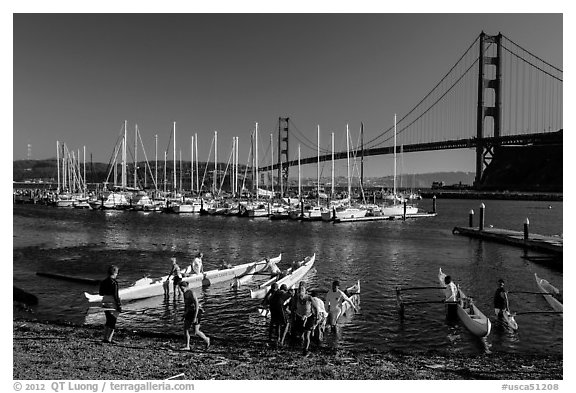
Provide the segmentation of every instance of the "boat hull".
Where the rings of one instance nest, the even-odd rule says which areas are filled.
[[[459,294],[457,304],[457,315],[462,324],[474,335],[480,337],[488,336],[491,330],[491,321],[472,303],[471,298],[466,297],[465,293],[461,289],[457,289]],[[441,287],[445,287],[444,279],[446,275],[442,271],[441,267],[439,270],[438,279]]]
[[[300,267],[281,279],[276,282],[279,288],[283,283],[289,288],[293,287],[305,276],[315,263],[315,253],[314,255],[305,259]],[[251,298],[256,299],[263,299],[266,295],[270,289],[271,285],[266,285],[259,288],[255,290],[250,291]]]
[[[544,294],[545,299],[548,303],[554,310],[559,312],[563,312],[563,304],[559,300],[555,298],[552,294],[556,292],[554,287],[546,280],[541,278],[535,273],[535,277],[536,283],[540,291]]]
[[[183,277],[183,281],[189,282],[189,288],[196,288],[208,286],[232,280],[251,271],[258,272],[264,270],[267,261],[263,260],[258,262],[252,262],[236,266],[229,269],[216,269],[199,274],[193,274],[187,277]],[[127,301],[147,298],[165,294],[164,287],[167,277],[167,275],[157,280],[144,280],[130,287],[119,290],[119,296],[122,301]],[[93,295],[84,293],[89,302],[97,302],[102,301],[102,296],[98,295]],[[270,259],[277,264],[281,259],[281,254],[275,258]],[[168,283],[169,286],[173,285],[171,278]]]

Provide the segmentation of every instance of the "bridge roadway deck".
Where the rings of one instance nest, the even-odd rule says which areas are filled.
[[[485,228],[481,230],[477,227],[454,227],[453,233],[485,240],[489,240],[535,250],[548,252],[556,254],[563,254],[563,238],[559,236],[548,236],[536,234],[529,234],[527,239],[524,239],[524,232],[495,228]]]

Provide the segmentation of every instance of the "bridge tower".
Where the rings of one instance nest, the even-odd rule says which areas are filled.
[[[289,165],[287,164],[289,160],[289,117],[279,117],[278,128],[279,135],[278,140],[278,177],[280,184],[280,194],[282,198],[288,189],[288,183]]]
[[[489,143],[484,141],[484,134],[486,123],[486,118],[492,118],[493,122],[493,134],[495,141],[501,136],[502,114],[502,34],[490,36],[481,31],[479,42],[479,62],[478,91],[477,116],[477,130],[476,167],[475,186],[479,185],[485,168],[487,167],[494,157],[495,149],[500,143],[498,142]],[[487,54],[487,44],[496,44],[496,56]]]

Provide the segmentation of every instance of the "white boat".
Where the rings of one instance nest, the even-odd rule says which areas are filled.
[[[118,209],[120,210],[128,208],[130,204],[127,199],[125,194],[120,192],[110,192],[106,197],[101,206],[101,208],[106,209]]]
[[[309,207],[304,209],[304,213],[301,217],[302,220],[311,221],[321,221],[323,212],[329,211],[328,210],[319,206],[311,206]]]
[[[139,211],[143,211],[153,206],[153,202],[149,196],[144,192],[140,191],[132,198],[131,205],[132,210]]]
[[[262,203],[253,203],[255,204],[250,204],[246,206],[246,214],[248,217],[255,218],[266,218],[269,216],[270,212],[268,204]]]
[[[395,205],[389,205],[381,206],[380,211],[380,215],[393,217],[406,215],[417,214],[418,212],[418,208],[410,205],[406,205],[406,211],[404,212],[404,204],[397,204]]]
[[[293,271],[288,275],[282,278],[276,282],[279,288],[284,283],[288,288],[292,288],[298,283],[299,283],[312,267],[315,261],[315,255],[307,257],[302,261],[300,263],[300,267]],[[270,285],[266,285],[255,290],[250,291],[251,298],[263,299],[270,289]]]
[[[367,215],[367,209],[349,206],[347,207],[344,206],[340,207],[336,207],[331,210],[327,210],[322,213],[322,221],[331,221],[335,219],[339,219],[362,218]]]
[[[488,336],[491,330],[491,324],[490,319],[485,316],[473,303],[472,299],[467,297],[462,290],[458,287],[458,299],[456,303],[458,318],[462,323],[470,332],[479,337],[483,337]],[[446,286],[444,280],[446,276],[440,267],[438,275],[438,280],[442,288]]]
[[[68,194],[59,194],[56,199],[55,204],[56,207],[65,208],[72,208],[74,205],[74,200],[72,196]]]
[[[541,278],[535,273],[534,275],[535,277],[536,283],[539,289],[543,294],[545,299],[554,310],[559,312],[563,312],[563,303],[555,296],[559,296],[560,291],[552,285],[546,280]]]
[[[221,283],[232,280],[251,271],[258,272],[264,270],[267,264],[266,259],[256,262],[252,262],[235,266],[227,269],[215,269],[199,274],[192,274],[186,277],[182,280],[188,282],[190,288],[197,288]],[[162,295],[164,294],[164,284],[169,276],[164,276],[155,280],[148,278],[140,279],[134,285],[119,290],[119,296],[122,301],[128,301]],[[84,292],[85,297],[91,302],[97,302],[102,301],[102,296]],[[277,264],[281,259],[281,254],[276,257],[269,260]],[[172,285],[172,277],[167,285]]]

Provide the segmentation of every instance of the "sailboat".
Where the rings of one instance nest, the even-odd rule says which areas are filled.
[[[351,197],[352,193],[351,186],[350,161],[349,144],[349,129],[347,124],[346,132],[347,142],[347,169],[348,187],[348,191],[347,206],[341,205],[343,206],[333,207],[331,211],[329,210],[322,213],[322,220],[329,221],[339,219],[362,218],[366,216],[367,210],[363,208],[355,207],[351,205]]]
[[[320,139],[320,128],[318,125],[317,132],[317,158],[318,156],[317,165],[317,201],[315,205],[305,206],[303,214],[301,218],[302,220],[311,221],[322,221],[322,215],[328,212],[328,209],[321,207],[319,202],[320,198],[321,191],[320,186],[320,157],[319,153]]]
[[[386,205],[382,206],[381,211],[381,216],[387,216],[391,217],[396,216],[400,216],[414,214],[418,214],[418,209],[417,207],[405,204],[406,201],[398,196],[396,188],[396,164],[397,160],[396,147],[396,113],[394,116],[394,165],[393,184],[392,205]],[[396,203],[401,202],[403,203]]]

